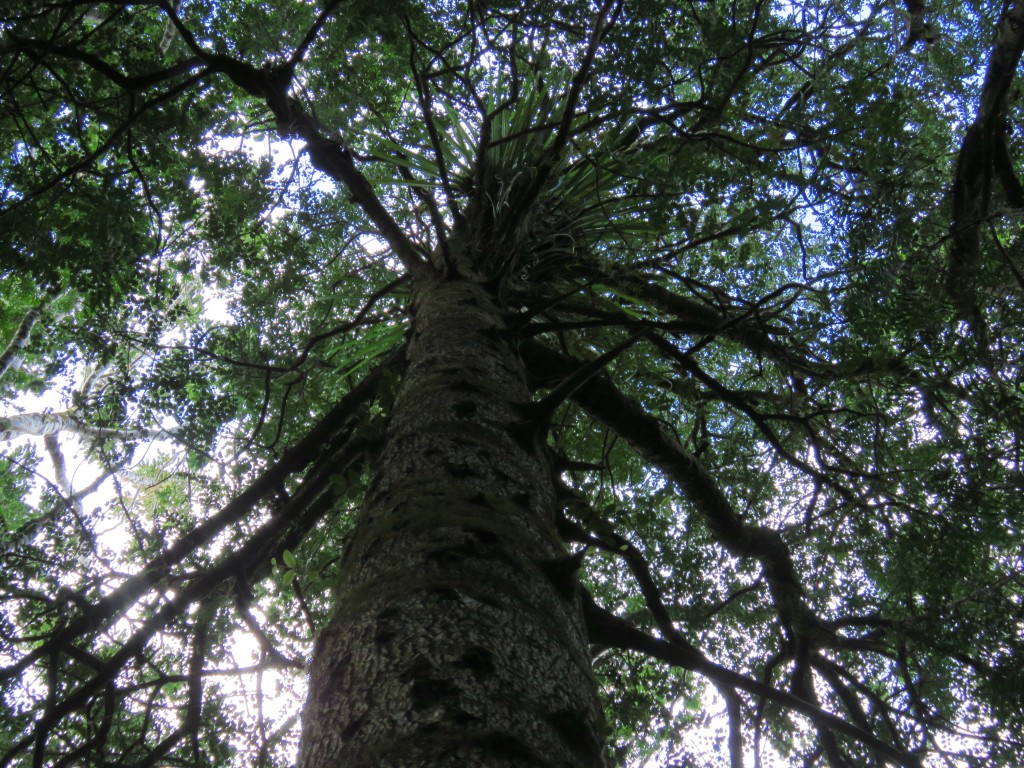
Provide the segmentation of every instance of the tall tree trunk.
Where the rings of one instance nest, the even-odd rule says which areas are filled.
[[[409,345],[407,370],[361,514],[343,556],[333,617],[318,642],[305,714],[300,764],[302,768],[373,766],[597,766],[603,763],[602,721],[578,597],[555,526],[553,484],[540,444],[522,430],[523,404],[529,400],[521,359],[502,333],[502,321],[495,300],[476,282],[463,280],[419,282],[414,295],[415,320]]]

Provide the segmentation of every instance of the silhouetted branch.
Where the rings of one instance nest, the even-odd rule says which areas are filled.
[[[978,257],[980,227],[989,215],[992,175],[1000,158],[998,148],[1005,143],[1005,119],[1015,73],[1024,50],[1024,2],[1015,2],[1007,7],[997,26],[995,42],[990,57],[975,119],[966,131],[958,157],[952,191],[951,245],[949,255],[948,289],[951,296],[966,309],[973,304],[971,286],[973,269]]]
[[[906,768],[919,768],[922,764],[919,756],[903,752],[882,741],[870,733],[802,698],[769,686],[716,664],[692,647],[680,647],[666,640],[659,640],[635,628],[627,622],[597,605],[589,595],[584,594],[584,612],[591,641],[600,644],[639,652],[673,665],[700,673],[713,682],[761,697],[805,716],[816,726],[823,730],[842,734],[867,746],[888,761]]]
[[[573,395],[573,400],[594,418],[628,442],[652,467],[656,467],[675,483],[705,521],[714,538],[731,554],[741,557],[752,557],[760,562],[778,612],[787,631],[804,636],[814,636],[817,642],[832,643],[832,635],[806,603],[803,589],[787,545],[777,532],[769,528],[744,522],[708,471],[661,422],[619,391],[607,375],[598,375],[583,384]],[[567,375],[579,367],[581,362],[531,340],[520,345],[528,368],[552,375]]]
[[[209,519],[192,529],[150,562],[141,572],[124,580],[117,588],[68,622],[30,652],[0,671],[0,680],[12,679],[37,660],[65,648],[116,619],[143,595],[167,577],[173,568],[228,527],[244,519],[263,498],[277,492],[291,475],[317,461],[318,469],[304,482],[279,514],[254,535],[252,543],[275,537],[275,531],[282,530],[289,512],[294,515],[312,501],[302,488],[325,488],[340,456],[349,463],[362,448],[360,443],[345,442],[361,408],[375,395],[387,371],[404,356],[404,351],[393,355],[369,374],[297,444],[284,452],[278,463],[267,469],[242,492]]]

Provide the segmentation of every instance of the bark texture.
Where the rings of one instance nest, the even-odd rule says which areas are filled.
[[[521,359],[504,335],[499,309],[486,291],[474,281],[421,281],[414,296],[415,314],[406,373],[360,518],[343,555],[334,614],[316,647],[299,764],[303,768],[374,766],[597,766],[603,763],[602,721],[574,576],[555,528],[553,485],[540,446],[522,425],[528,391]]]

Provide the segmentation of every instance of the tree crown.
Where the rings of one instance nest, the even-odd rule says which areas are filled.
[[[699,765],[752,751],[800,764],[1013,765],[1023,727],[1021,396],[1020,113],[1011,86],[1024,43],[1024,6],[965,3],[928,11],[919,3],[571,1],[529,3],[371,2],[8,2],[0,13],[0,223],[0,392],[2,577],[0,764],[78,764],[289,764],[297,709],[267,710],[271,686],[296,697],[315,632],[330,609],[331,574],[367,482],[367,468],[394,399],[417,284],[430,279],[474,279],[495,293],[536,392],[523,408],[542,430],[562,504],[560,529],[593,603],[594,664],[608,704],[610,739],[622,761]],[[72,445],[91,466],[80,475],[65,456]]]

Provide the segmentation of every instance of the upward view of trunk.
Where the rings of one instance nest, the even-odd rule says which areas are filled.
[[[602,721],[578,599],[572,579],[554,576],[567,559],[555,529],[553,485],[540,446],[522,427],[524,403],[529,400],[521,359],[504,335],[497,304],[479,284],[467,280],[422,281],[413,292],[415,315],[405,376],[362,511],[343,556],[333,617],[318,642],[304,717],[301,768],[373,766],[596,766],[603,763]]]

